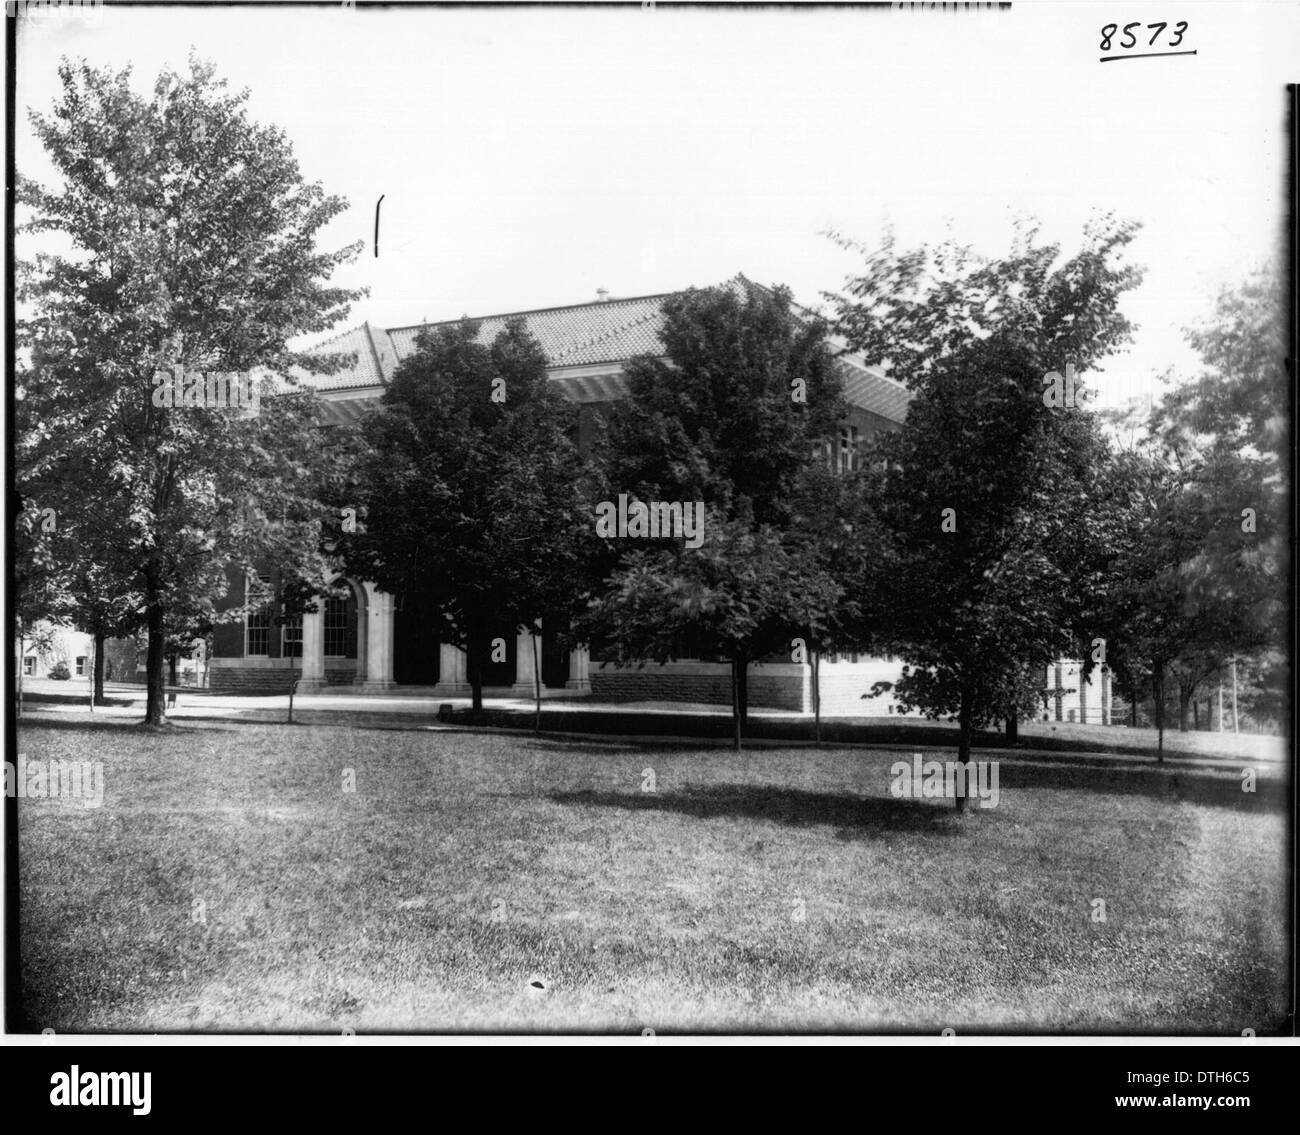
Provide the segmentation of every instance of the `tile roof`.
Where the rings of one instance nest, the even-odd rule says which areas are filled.
[[[357,327],[346,330],[308,348],[308,353],[317,355],[344,354],[353,356],[352,364],[330,374],[312,374],[299,370],[294,370],[294,378],[319,390],[329,390],[382,385],[391,378],[398,361],[388,331],[376,329],[366,322]]]
[[[538,340],[546,354],[548,368],[624,361],[638,354],[663,354],[660,334],[664,294],[626,299],[613,299],[560,308],[488,316],[481,319],[477,342],[490,343],[504,326],[507,319],[515,315],[522,316],[531,334]],[[457,319],[438,323],[391,329],[389,333],[400,360],[414,352],[416,335],[425,327],[434,328],[455,325]]]
[[[549,369],[621,363],[639,354],[662,355],[663,302],[672,292],[655,295],[598,301],[563,307],[479,317],[478,342],[491,343],[510,317],[520,316],[544,350]],[[414,353],[417,336],[422,329],[455,325],[459,319],[382,330],[365,323],[309,348],[313,353],[351,353],[355,360],[353,365],[328,376],[299,374],[299,379],[323,392],[377,387],[389,381],[399,362]],[[853,355],[841,353],[846,366],[846,394],[852,403],[867,408],[901,423],[912,396],[904,386]],[[760,287],[739,274],[723,285],[738,290]],[[833,341],[842,350],[845,344]]]

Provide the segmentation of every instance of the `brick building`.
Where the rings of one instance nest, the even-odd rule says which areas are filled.
[[[303,694],[341,686],[357,692],[460,696],[469,694],[464,653],[404,612],[401,598],[382,592],[367,580],[346,579],[346,597],[326,599],[315,613],[287,620],[275,618],[279,579],[270,571],[260,582],[265,602],[257,613],[215,629],[210,667],[211,688],[262,693],[286,693],[295,681]],[[549,380],[580,406],[580,443],[585,444],[595,417],[626,394],[625,364],[636,355],[662,355],[663,295],[618,299],[603,297],[595,302],[480,318],[479,340],[489,343],[512,315],[522,316],[547,355]],[[602,699],[730,704],[730,675],[727,663],[693,659],[620,667],[590,658],[586,650],[564,651],[545,635],[545,623],[538,652],[544,696],[589,694]],[[414,352],[416,336],[425,325],[380,329],[365,323],[316,345],[316,351],[352,355],[352,366],[328,376],[303,376],[321,395],[330,424],[353,424],[382,394],[400,362]],[[854,466],[861,446],[881,431],[899,427],[912,397],[905,387],[852,353],[837,356],[848,413],[837,439],[827,440],[827,458],[843,470]],[[835,653],[821,660],[821,697],[824,714],[884,716],[901,712],[888,689],[864,699],[874,685],[896,682],[901,668],[894,660]],[[749,675],[750,705],[812,712],[812,666],[782,658],[752,663]],[[505,657],[485,667],[485,696],[532,696],[535,681],[532,636],[504,628]],[[1100,703],[1077,691],[1057,697],[1054,704],[1096,721]],[[228,602],[243,605],[252,582],[237,581]],[[739,276],[732,286],[754,287]]]
[[[249,586],[263,586],[266,602],[259,612],[215,629],[210,666],[212,688],[284,693],[295,680],[304,694],[340,685],[364,692],[405,692],[449,696],[468,694],[464,653],[405,616],[400,598],[384,593],[366,580],[346,579],[346,598],[325,599],[316,613],[285,621],[274,617],[279,579],[270,571],[259,585],[236,582],[229,604],[243,604]],[[580,443],[586,443],[594,417],[626,394],[625,366],[634,355],[662,355],[663,294],[621,299],[602,296],[597,302],[480,318],[480,341],[490,342],[512,315],[522,316],[547,355],[549,380],[580,406]],[[584,650],[563,653],[547,641],[544,623],[539,659],[544,690],[632,700],[730,701],[729,669],[725,663],[691,660],[620,668],[591,659]],[[315,351],[353,355],[353,365],[329,376],[304,376],[322,398],[329,423],[353,424],[382,393],[401,361],[414,352],[416,336],[425,325],[380,329],[366,323],[316,345]],[[880,431],[902,423],[911,396],[904,386],[850,353],[837,358],[849,411],[838,438],[828,442],[827,458],[846,470],[856,462],[859,447]],[[776,661],[751,666],[750,704],[795,709],[811,708],[811,672],[808,664]],[[530,635],[510,633],[505,658],[487,667],[487,695],[532,694],[534,678],[533,646]],[[887,664],[846,656],[823,662],[824,704],[855,700]],[[754,287],[739,276],[731,286]]]

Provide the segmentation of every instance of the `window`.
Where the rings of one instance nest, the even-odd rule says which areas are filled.
[[[849,426],[840,429],[838,472],[842,475],[846,474],[857,468],[858,460],[857,455],[859,440],[859,432],[857,426]]]
[[[265,657],[269,655],[269,647],[271,624],[271,607],[269,589],[262,581],[250,577],[246,581],[246,601],[250,608],[246,617],[246,657]]]
[[[833,447],[831,441],[824,439],[812,442],[812,461],[825,464],[830,470],[834,471]]]
[[[37,660],[34,655],[24,656],[23,663],[24,674],[27,676],[35,676]]]
[[[77,656],[75,659],[75,673],[79,676],[84,676],[86,669],[87,656]]]
[[[324,656],[329,657],[342,657],[346,656],[347,636],[347,600],[330,598],[325,601],[324,622]]]
[[[302,654],[302,614],[285,616],[282,634],[282,656],[288,658],[300,658]]]

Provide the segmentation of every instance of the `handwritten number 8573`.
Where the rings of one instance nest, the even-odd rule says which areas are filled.
[[[1131,29],[1142,27],[1140,21],[1124,25],[1123,34],[1127,39],[1120,42],[1119,47],[1127,49],[1136,46],[1137,40]],[[1110,50],[1112,46],[1111,42],[1118,29],[1118,24],[1113,23],[1105,25],[1101,30],[1102,38],[1100,50]],[[1170,40],[1167,46],[1176,47],[1180,45],[1188,25],[1187,21],[1179,21],[1174,25],[1176,38]],[[1167,21],[1145,25],[1147,29],[1156,29],[1148,42],[1148,46],[1154,46],[1158,38],[1168,25]]]

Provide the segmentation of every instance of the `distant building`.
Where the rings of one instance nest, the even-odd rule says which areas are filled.
[[[1044,687],[1044,705],[1037,718],[1043,722],[1054,722],[1109,725],[1127,723],[1123,716],[1129,707],[1114,696],[1113,675],[1107,667],[1098,665],[1085,679],[1080,661],[1063,659],[1046,668]]]
[[[66,665],[70,678],[90,678],[93,665],[93,639],[91,635],[65,626],[43,621],[37,624],[21,642],[22,650],[19,663],[24,678],[48,678],[53,670],[61,664]],[[16,640],[14,644],[16,653],[21,644]]]

